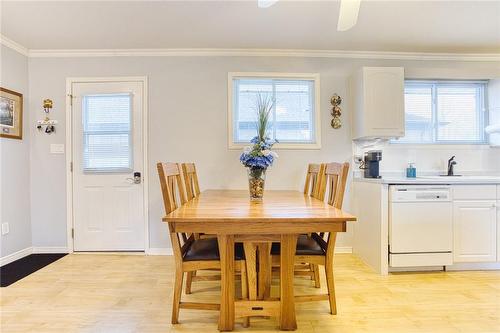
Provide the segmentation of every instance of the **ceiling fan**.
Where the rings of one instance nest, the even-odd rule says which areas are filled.
[[[337,28],[338,31],[345,31],[350,29],[356,24],[358,16],[360,5],[361,0],[340,0],[340,7],[338,23]],[[267,8],[275,4],[279,0],[258,0],[258,8]]]

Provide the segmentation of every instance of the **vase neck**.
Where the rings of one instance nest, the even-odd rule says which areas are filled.
[[[265,175],[266,169],[252,168],[248,168],[248,173],[249,177],[256,178],[260,178],[264,176]]]

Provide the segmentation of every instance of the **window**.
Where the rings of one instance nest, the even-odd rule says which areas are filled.
[[[269,136],[279,141],[276,147],[283,148],[319,148],[319,96],[319,76],[315,74],[269,74],[264,73],[250,74],[244,73],[240,74],[230,73],[229,78],[230,92],[229,119],[230,119],[229,128],[230,147],[234,148],[247,144],[256,134],[256,102],[259,94],[270,94],[274,102],[271,118]]]
[[[83,97],[83,168],[84,172],[130,172],[132,168],[131,125],[131,94],[104,94],[102,95],[88,95]]]
[[[485,92],[487,83],[482,81],[427,81],[407,80],[405,84],[405,137],[392,142],[408,143],[478,144],[486,143],[487,139],[484,130],[487,124],[487,119],[485,107]]]

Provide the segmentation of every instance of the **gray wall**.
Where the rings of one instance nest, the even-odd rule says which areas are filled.
[[[357,68],[364,65],[381,66],[404,66],[408,77],[443,78],[481,78],[500,77],[500,69],[497,63],[362,60],[340,59],[265,57],[106,57],[102,58],[33,58],[29,59],[30,71],[30,111],[32,119],[42,116],[38,106],[44,98],[51,98],[54,102],[53,118],[60,122],[54,135],[40,135],[31,125],[31,180],[31,202],[33,237],[33,246],[66,246],[66,197],[64,156],[49,154],[50,143],[65,143],[65,81],[67,77],[116,76],[149,76],[149,177],[150,247],[161,248],[170,246],[165,226],[161,222],[163,210],[155,166],[156,161],[192,161],[198,164],[201,189],[214,188],[246,189],[246,172],[237,160],[241,151],[227,149],[226,115],[227,111],[227,73],[231,71],[290,72],[316,72],[321,74],[321,98],[322,148],[318,150],[283,150],[278,152],[280,157],[268,174],[266,186],[271,189],[300,189],[303,184],[307,162],[342,161],[351,159],[352,145],[350,140],[349,105],[347,97],[344,103],[343,127],[339,130],[330,128],[329,99],[333,93],[346,97],[346,79]],[[386,160],[395,162],[384,165],[385,169],[400,168],[400,161],[396,152]],[[350,232],[339,237],[338,246],[350,246],[352,238]],[[488,159],[499,152],[488,149],[483,153]],[[350,209],[349,194],[344,207]],[[476,166],[472,155],[470,164]]]
[[[1,159],[0,166],[0,213],[1,223],[9,223],[10,231],[7,235],[1,236],[1,257],[6,256],[20,250],[30,247],[32,239],[30,221],[30,150],[29,127],[28,68],[28,62],[27,57],[1,45],[0,54],[0,86],[24,94],[23,140],[0,138],[0,155]]]

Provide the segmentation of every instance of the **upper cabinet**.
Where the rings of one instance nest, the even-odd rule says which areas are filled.
[[[405,136],[404,95],[404,68],[400,67],[363,67],[350,78],[350,91],[352,110],[352,139],[357,141],[360,140],[385,139],[401,137]]]

